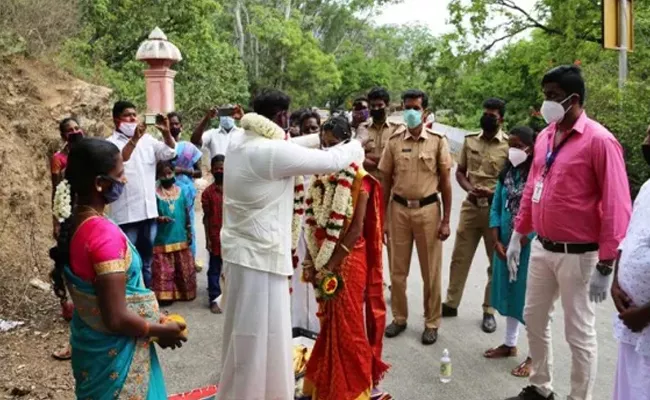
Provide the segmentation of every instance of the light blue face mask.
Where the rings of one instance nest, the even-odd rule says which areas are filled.
[[[416,110],[410,109],[404,111],[403,116],[404,120],[406,123],[408,127],[412,129],[417,127],[422,124],[422,112]]]
[[[234,127],[235,123],[233,118],[224,116],[220,118],[220,126],[226,130],[229,131]]]

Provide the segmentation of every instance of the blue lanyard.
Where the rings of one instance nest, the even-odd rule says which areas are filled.
[[[554,135],[549,135],[549,139],[547,145],[546,161],[544,170],[542,174],[543,179],[547,175],[551,168],[560,150],[573,135],[575,131],[573,130],[565,136],[559,144],[551,151],[551,144],[555,139],[555,135],[557,135],[557,129]]]

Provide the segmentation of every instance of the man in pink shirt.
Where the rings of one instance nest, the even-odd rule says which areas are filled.
[[[559,296],[564,310],[566,339],[572,352],[571,391],[568,400],[591,400],[596,375],[597,345],[595,322],[595,304],[604,301],[609,290],[613,263],[617,256],[617,247],[625,234],[631,212],[631,201],[622,148],[613,135],[604,127],[587,117],[584,111],[585,85],[579,69],[574,66],[562,66],[549,71],[541,81],[545,98],[541,111],[549,126],[539,134],[535,147],[535,155],[515,225],[515,230],[507,250],[508,267],[514,277],[518,268],[522,237],[533,231],[539,233],[531,252],[524,314],[532,360],[531,386],[526,387],[519,395],[507,400],[537,400],[554,399],[551,371],[552,361],[550,327],[550,315]]]

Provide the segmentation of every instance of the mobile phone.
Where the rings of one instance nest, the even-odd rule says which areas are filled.
[[[233,115],[234,113],[234,107],[225,107],[221,108],[222,107],[218,108],[219,117],[229,117]]]
[[[155,117],[155,123],[158,124],[162,124],[164,121],[164,116],[161,114],[157,114]]]

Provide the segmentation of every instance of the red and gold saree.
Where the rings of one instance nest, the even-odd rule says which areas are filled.
[[[381,185],[364,170],[359,170],[354,181],[352,191],[353,206],[355,211],[360,192],[365,191],[369,196],[364,222],[363,233],[342,263],[341,270],[344,286],[334,299],[319,300],[318,316],[320,320],[321,330],[307,365],[304,388],[304,393],[311,396],[313,400],[370,400],[372,388],[377,385],[389,367],[381,358],[386,312],[386,306],[383,295],[383,267],[382,263],[383,211]],[[346,227],[352,219],[346,222]]]

